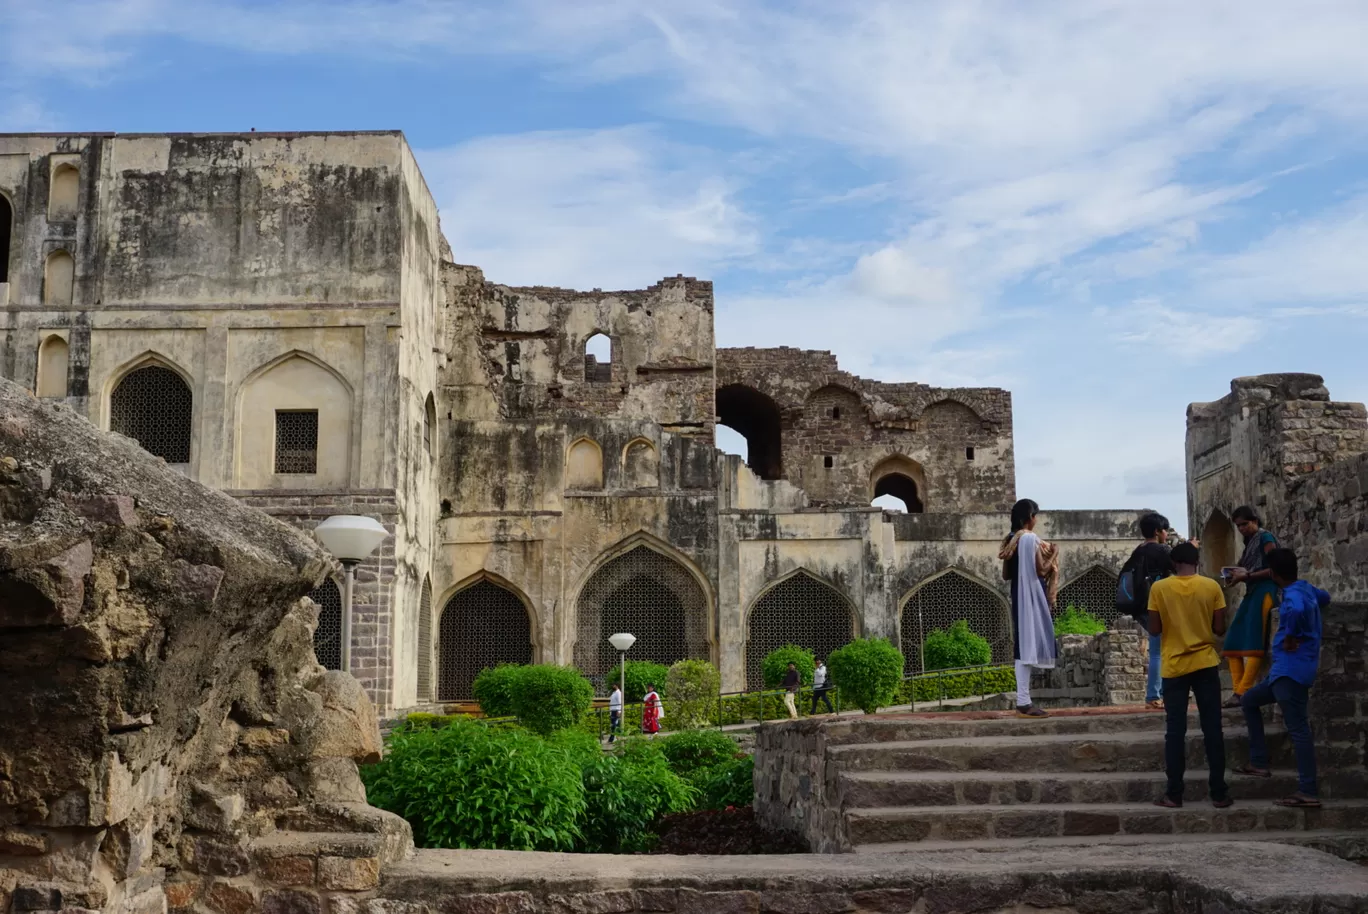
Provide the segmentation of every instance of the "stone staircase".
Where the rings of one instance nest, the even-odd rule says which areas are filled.
[[[1163,791],[1163,714],[1138,711],[1134,713],[1066,714],[1036,721],[1001,715],[974,715],[985,719],[939,719],[934,715],[835,723],[806,735],[822,758],[802,771],[791,768],[788,783],[800,796],[789,804],[815,849],[890,852],[965,849],[1000,850],[1056,845],[1125,844],[1245,839],[1288,840],[1311,845],[1344,838],[1361,847],[1368,827],[1368,777],[1362,769],[1322,777],[1322,810],[1285,809],[1271,802],[1296,790],[1290,743],[1279,726],[1267,727],[1275,777],[1259,779],[1227,774],[1235,806],[1219,811],[1208,803],[1205,761],[1195,714],[1190,721],[1185,806],[1171,811],[1151,805]],[[1238,765],[1247,759],[1247,737],[1240,712],[1228,712],[1224,726],[1228,765]],[[762,737],[763,752],[775,747]]]

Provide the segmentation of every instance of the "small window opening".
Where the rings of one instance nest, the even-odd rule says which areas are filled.
[[[276,410],[276,443],[274,472],[278,474],[313,474],[317,473],[318,410]]]
[[[839,419],[841,414],[840,407],[839,406],[831,408],[831,417],[834,419]]]
[[[965,455],[966,459],[971,461],[975,459],[975,449],[972,445],[965,448]]]
[[[50,253],[45,265],[44,288],[43,300],[45,304],[58,305],[71,305],[73,301],[74,277],[74,260],[69,252],[58,250]]]
[[[50,185],[48,218],[52,221],[65,221],[76,219],[79,195],[79,171],[72,165],[60,165],[53,171]]]
[[[602,333],[595,333],[586,342],[584,359],[585,365],[585,372],[584,377],[586,381],[604,382],[611,381],[612,357],[612,342],[610,337]]]
[[[13,211],[8,200],[4,195],[0,193],[0,283],[8,283],[8,272],[9,258],[13,221]]]
[[[834,459],[832,455],[824,455],[824,468],[832,468],[834,464]]]

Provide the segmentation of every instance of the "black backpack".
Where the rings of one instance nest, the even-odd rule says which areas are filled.
[[[1118,613],[1129,615],[1137,619],[1143,619],[1148,611],[1149,592],[1153,582],[1167,576],[1164,572],[1155,572],[1148,568],[1142,552],[1143,545],[1136,549],[1118,576],[1116,596],[1116,606]]]

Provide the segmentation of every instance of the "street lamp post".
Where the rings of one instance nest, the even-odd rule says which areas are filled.
[[[369,557],[389,534],[378,521],[365,516],[337,515],[324,519],[313,532],[319,541],[344,567],[343,605],[341,619],[341,668],[351,674],[352,613],[354,574],[355,566]]]
[[[610,644],[620,653],[620,687],[625,704],[625,653],[632,647],[636,640],[635,636],[629,633],[616,633],[609,637]]]

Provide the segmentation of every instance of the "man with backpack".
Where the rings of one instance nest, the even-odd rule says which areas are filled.
[[[1169,520],[1158,513],[1148,513],[1140,519],[1140,529],[1144,540],[1134,551],[1121,570],[1118,582],[1117,608],[1119,612],[1131,616],[1148,630],[1149,591],[1154,582],[1171,574],[1173,570],[1167,541]],[[1163,710],[1162,693],[1160,635],[1150,634],[1149,639],[1149,656],[1145,697],[1146,707],[1151,710]]]

